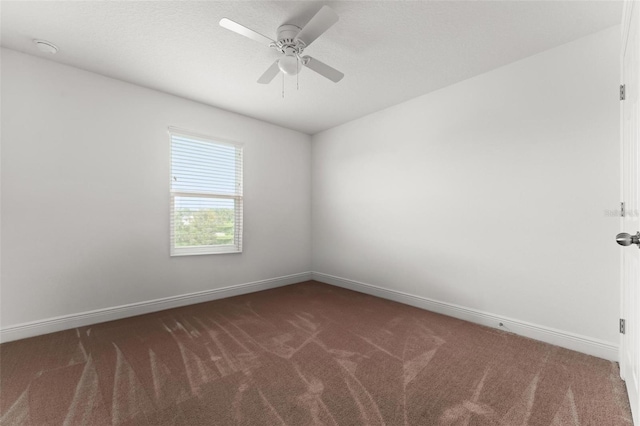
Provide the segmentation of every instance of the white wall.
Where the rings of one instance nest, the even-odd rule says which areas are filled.
[[[613,28],[318,134],[314,138],[263,122],[2,48],[2,108],[0,325],[3,329],[34,321],[305,272],[311,270],[515,319],[616,344],[619,292],[618,248],[612,243],[619,221],[604,214],[619,203],[618,140],[618,74],[619,28]],[[169,258],[168,251],[168,125],[245,143],[245,238],[243,254]]]
[[[33,321],[310,271],[310,139],[308,135],[17,52],[2,49],[2,220],[1,323],[3,328]],[[168,125],[245,143],[244,254],[169,257],[169,158]]]
[[[615,27],[315,135],[312,140],[312,254],[314,271],[516,319],[617,345],[617,323],[619,311],[619,252],[614,240],[619,224],[618,219],[605,216],[605,209],[616,209],[619,201],[619,27]]]

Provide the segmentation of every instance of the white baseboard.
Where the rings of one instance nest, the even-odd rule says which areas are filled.
[[[230,297],[283,286],[313,279],[317,281],[391,300],[490,327],[504,329],[513,333],[591,355],[614,361],[619,361],[619,349],[617,345],[584,336],[456,305],[356,281],[318,272],[301,273],[198,292],[147,301],[79,313],[14,325],[0,329],[0,342],[6,342],[25,338],[153,312]],[[499,327],[498,323],[503,323],[505,327]]]
[[[584,336],[485,312],[406,293],[400,291],[387,289],[369,284],[317,272],[311,272],[312,279],[321,282],[394,301],[479,324],[508,331],[520,335],[576,351],[613,361],[619,361],[619,349],[618,345]],[[504,327],[499,327],[500,323],[504,323]]]
[[[280,277],[262,280],[215,289],[141,302],[67,315],[14,325],[0,329],[0,342],[6,342],[49,333],[135,316],[168,309],[220,299],[258,291],[270,289],[296,283],[311,280],[311,272],[305,272]]]

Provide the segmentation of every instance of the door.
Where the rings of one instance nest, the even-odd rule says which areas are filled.
[[[634,235],[640,230],[639,179],[639,131],[640,113],[638,95],[640,79],[640,3],[635,1],[626,1],[623,18],[622,61],[622,82],[624,86],[624,98],[621,102],[622,197],[625,212],[622,218],[622,232]],[[621,248],[622,260],[621,310],[625,323],[625,334],[621,334],[621,348],[620,359],[621,375],[626,383],[635,424],[640,425],[640,291],[640,244],[636,245],[637,240],[625,235],[626,241],[620,241],[628,245]]]

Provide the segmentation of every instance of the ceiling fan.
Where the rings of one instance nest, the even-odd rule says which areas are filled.
[[[339,20],[339,16],[330,8],[324,5],[309,21],[302,29],[297,26],[289,24],[281,25],[277,30],[277,42],[259,33],[224,17],[219,23],[222,27],[261,43],[282,53],[284,56],[274,62],[257,81],[262,84],[268,84],[281,72],[288,75],[298,75],[302,65],[337,83],[344,77],[343,73],[308,55],[302,56],[303,50]]]

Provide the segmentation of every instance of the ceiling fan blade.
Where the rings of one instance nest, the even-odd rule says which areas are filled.
[[[316,39],[339,20],[338,16],[332,9],[327,6],[323,6],[299,32],[296,37],[297,40],[301,40],[307,47]]]
[[[343,73],[331,67],[316,59],[309,56],[303,56],[303,65],[336,83],[340,81],[344,77]]]
[[[263,74],[258,80],[257,82],[261,84],[268,84],[279,74],[280,70],[278,65],[278,61],[276,60]]]
[[[227,18],[224,18],[219,21],[220,26],[227,29],[263,44],[269,46],[273,43],[275,43],[273,40],[255,31],[250,29]]]

